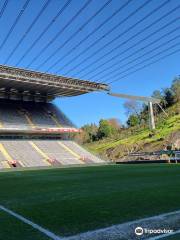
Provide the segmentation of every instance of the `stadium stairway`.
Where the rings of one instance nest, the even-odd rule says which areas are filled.
[[[34,128],[35,126],[30,116],[25,112],[23,108],[21,108],[18,112],[21,114],[23,114],[27,122],[27,124],[30,128]]]
[[[44,107],[44,112],[46,115],[46,116],[51,118],[54,123],[55,123],[56,127],[61,128],[62,126],[59,121],[55,113],[54,112],[50,112],[45,108]]]
[[[104,162],[104,161],[92,154],[86,150],[78,144],[76,142],[72,141],[62,141],[63,144],[80,156],[82,160],[86,163],[100,163]]]
[[[78,159],[78,157],[73,154],[62,146],[59,141],[55,141],[49,140],[41,141],[35,140],[37,141],[34,141],[39,148],[40,149],[50,158],[48,159],[53,159],[59,162],[59,163],[63,165],[78,164],[83,164],[83,162],[82,161]]]
[[[47,116],[40,105],[33,104],[35,105],[28,105],[24,106],[24,110],[25,109],[27,113],[28,111],[28,116],[30,117],[33,124],[37,127],[56,127],[56,125],[49,116]]]
[[[58,108],[53,104],[49,103],[48,104],[46,108],[45,107],[46,111],[46,112],[50,113],[57,121],[61,126],[68,127],[74,127],[74,125],[66,115]]]
[[[1,142],[0,145],[0,161],[1,165],[0,167],[3,168],[10,168],[11,166],[10,162],[12,162],[12,158],[11,157]]]
[[[38,145],[31,141],[29,142],[32,147],[40,154],[38,155],[41,155],[44,160],[44,162],[46,162],[49,166],[52,165],[50,159],[49,161],[49,156],[48,158],[47,154],[46,154],[37,146]]]

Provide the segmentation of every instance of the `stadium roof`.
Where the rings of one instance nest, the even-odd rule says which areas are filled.
[[[24,94],[39,94],[43,96],[57,97],[55,96],[66,97],[75,96],[95,91],[108,91],[109,89],[108,85],[89,81],[76,79],[72,78],[55,75],[39,72],[17,68],[7,66],[3,65],[0,65],[0,91],[14,91],[20,92]]]

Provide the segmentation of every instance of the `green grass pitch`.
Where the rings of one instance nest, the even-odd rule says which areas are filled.
[[[180,238],[180,234],[175,234],[175,235],[167,237],[168,238],[164,238],[164,240],[179,240]]]
[[[73,235],[78,233],[96,229],[136,219],[155,215],[180,209],[180,165],[166,164],[144,165],[115,165],[91,167],[56,169],[29,171],[0,172],[0,204],[20,214],[45,228],[61,236]],[[45,240],[49,238],[4,212],[0,211],[0,239],[12,240],[16,239],[21,240],[27,239]]]

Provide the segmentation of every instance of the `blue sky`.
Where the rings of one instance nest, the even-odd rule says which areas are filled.
[[[69,4],[56,19],[46,31],[48,25],[63,7],[67,2],[67,0],[52,0],[47,4],[46,8],[39,18],[35,21],[36,17],[46,2],[42,0],[32,0],[28,3],[27,7],[19,18],[17,24],[14,24],[15,20],[26,1],[24,0],[9,0],[6,8],[1,17],[3,4],[6,1],[0,0],[0,64],[4,64],[62,75],[96,81],[104,81],[108,82],[116,80],[111,86],[112,91],[130,94],[149,96],[156,89],[160,89],[170,86],[172,79],[179,74],[179,62],[180,52],[177,53],[155,64],[122,79],[123,71],[132,67],[139,62],[144,61],[155,54],[168,48],[167,54],[179,48],[179,40],[180,34],[179,25],[179,9],[173,11],[174,8],[180,4],[179,0],[154,0],[150,1],[140,0],[133,0],[125,7],[98,30],[94,34],[90,34],[107,19],[118,9],[125,4],[128,0],[112,0],[96,16],[92,17],[108,0],[94,0],[90,1],[80,0],[72,0]],[[86,95],[70,98],[60,98],[55,100],[55,104],[59,106],[77,126],[93,122],[97,123],[102,118],[119,118],[123,123],[126,119],[123,107],[124,100],[113,98],[104,93],[92,93]],[[143,4],[144,6],[115,29],[112,31],[110,30]],[[171,9],[172,13],[147,29],[145,28],[159,18],[170,11]],[[168,24],[169,22],[173,23],[154,34],[155,31]],[[146,46],[160,37],[163,38],[146,48]],[[79,15],[71,20],[84,5],[84,8]],[[146,38],[147,39],[133,48],[133,45]],[[143,18],[146,19],[133,27],[132,26]],[[31,46],[34,41],[35,44],[27,53],[27,49]],[[163,5],[160,10],[154,11],[157,7]],[[155,12],[148,17],[145,16],[151,12]],[[113,61],[107,61],[117,55]],[[132,70],[127,70],[127,75]],[[96,41],[93,47],[89,47]],[[41,38],[39,36],[45,31]],[[132,30],[126,31],[129,27]],[[137,33],[137,37],[132,37]],[[29,27],[30,31],[26,32]],[[86,36],[90,35],[86,40]],[[138,52],[133,55],[136,50]],[[82,55],[78,56],[82,51]],[[78,31],[81,26],[82,29]]]

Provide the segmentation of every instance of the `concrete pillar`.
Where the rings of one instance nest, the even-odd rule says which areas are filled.
[[[150,127],[152,130],[155,129],[155,123],[153,110],[153,106],[152,102],[148,102],[149,112],[149,119]]]

